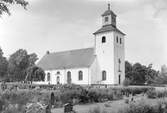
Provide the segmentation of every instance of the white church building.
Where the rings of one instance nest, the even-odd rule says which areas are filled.
[[[125,78],[125,45],[124,47],[125,41],[125,37],[124,39],[125,34],[118,29],[116,25],[116,18],[117,16],[110,10],[110,6],[108,6],[108,10],[103,13],[102,16],[102,27],[94,33],[94,47],[89,48],[85,48],[74,50],[58,52],[51,53],[47,52],[42,59],[38,62],[37,66],[41,67],[45,72],[46,73],[45,80],[43,83],[48,84],[65,84],[70,82],[71,83],[82,85],[94,85],[98,84],[103,85],[113,85],[122,84],[122,83]]]

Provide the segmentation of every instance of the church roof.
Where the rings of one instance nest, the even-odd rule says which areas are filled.
[[[60,52],[50,53],[45,54],[43,58],[38,62],[37,66],[38,66],[45,70],[52,69],[59,69],[70,68],[74,68],[87,67],[91,65],[96,56],[94,54],[94,48],[87,48],[83,49],[73,50]]]
[[[115,27],[111,26],[113,25],[107,25],[109,26],[104,26],[94,33],[92,34],[96,34],[110,31],[115,31],[124,35],[125,35],[125,34]]]
[[[110,15],[111,14],[115,16],[117,16],[109,9],[103,13],[102,16]]]

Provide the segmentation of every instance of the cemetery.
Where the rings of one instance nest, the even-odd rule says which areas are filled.
[[[167,95],[167,90],[157,90],[153,87],[145,86],[130,86],[126,87],[122,86],[114,86],[106,88],[102,86],[98,87],[84,87],[79,85],[69,84],[51,86],[47,85],[44,88],[44,84],[42,87],[33,85],[30,88],[29,84],[23,84],[19,83],[15,84],[1,83],[0,105],[0,109],[1,113],[70,113],[68,112],[75,113],[128,113],[129,110],[135,113],[135,110],[141,110],[137,113],[148,113],[159,110],[160,111],[155,113],[163,113],[167,108],[167,103],[165,102]],[[5,84],[5,88],[3,88],[4,86]]]
[[[166,62],[165,54],[161,54],[165,49],[159,49],[166,46],[163,39],[166,39],[165,30],[166,17],[160,17],[166,14],[164,4],[167,4],[165,0],[157,2],[153,1],[140,3],[134,1],[131,3],[122,1],[109,3],[101,18],[99,18],[99,14],[102,9],[102,2],[96,3],[92,3],[97,0],[76,1],[72,0],[63,2],[58,0],[52,1],[41,0],[37,1],[33,0],[0,0],[0,17],[5,14],[12,15],[8,8],[10,5],[19,4],[25,9],[29,3],[33,3],[28,8],[27,15],[22,11],[14,7],[12,9],[17,18],[0,20],[0,35],[1,39],[0,50],[0,113],[167,113],[167,68],[165,64],[161,66],[161,70],[156,71],[153,67],[153,63],[159,65]],[[125,56],[129,59],[137,63],[132,63],[126,60]],[[1,46],[7,51],[4,56]],[[100,27],[97,31],[93,32],[95,27]],[[117,16],[112,10],[113,10],[121,16]],[[118,30],[119,25],[122,30]],[[88,36],[93,33],[94,36]],[[125,49],[128,50],[125,55]],[[160,41],[157,37],[161,37]],[[12,54],[17,48],[18,50]],[[27,52],[28,49],[32,53]],[[103,0],[96,1],[102,1],[106,4]],[[123,29],[126,33],[122,32]],[[45,54],[42,53],[46,50]],[[15,13],[19,11],[21,13]],[[40,55],[39,59],[37,55]]]

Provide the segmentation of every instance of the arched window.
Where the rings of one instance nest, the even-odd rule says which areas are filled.
[[[109,21],[108,20],[108,17],[105,17],[105,22]]]
[[[47,73],[47,81],[50,81],[50,73]]]
[[[71,84],[72,80],[71,79],[71,72],[69,70],[67,73],[67,83],[70,84]]]
[[[116,38],[117,44],[118,42],[118,35]]]
[[[106,80],[106,71],[102,71],[102,80]]]
[[[83,72],[81,71],[79,71],[78,76],[79,79],[77,80],[83,80]]]
[[[58,74],[60,74],[59,70],[57,73]]]
[[[71,79],[71,72],[69,70],[67,73],[67,79]]]
[[[122,44],[122,41],[120,37],[120,44]]]
[[[60,84],[60,78],[61,77],[57,76],[57,84]]]
[[[104,35],[102,38],[102,43],[105,43],[106,41],[106,37]]]

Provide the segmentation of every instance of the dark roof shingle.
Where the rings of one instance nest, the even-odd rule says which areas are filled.
[[[115,27],[111,26],[113,25],[107,25],[109,26],[105,26],[101,28],[97,31],[94,33],[92,34],[96,34],[110,31],[115,31],[124,35],[125,35],[125,34]]]
[[[109,9],[103,13],[102,16],[105,16],[111,14],[115,16],[117,16]]]
[[[37,66],[38,66],[45,70],[52,69],[57,69],[72,68],[87,67],[91,65],[96,56],[94,54],[94,48],[88,48],[84,49],[72,50],[70,51],[58,52],[46,54],[45,55],[38,63]]]

